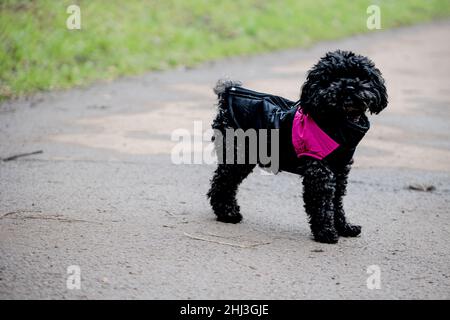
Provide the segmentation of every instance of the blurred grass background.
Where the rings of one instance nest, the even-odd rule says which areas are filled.
[[[283,48],[308,46],[319,40],[332,39],[369,31],[366,26],[367,15],[366,10],[369,5],[376,4],[381,7],[381,21],[383,29],[450,16],[450,0],[253,0],[241,1],[219,0],[166,0],[162,1],[122,0],[0,0],[0,100],[15,97],[32,92],[87,84],[100,79],[113,79],[122,75],[134,75],[150,70],[160,70],[178,66],[192,66],[204,61],[234,55],[254,54]],[[75,3],[81,7],[81,30],[70,30],[66,29],[67,7]]]

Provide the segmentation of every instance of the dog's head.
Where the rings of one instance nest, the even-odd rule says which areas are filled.
[[[302,109],[304,113],[309,114],[314,118],[326,120],[326,119],[343,118],[356,121],[367,112],[378,114],[387,106],[387,92],[381,72],[377,69],[372,61],[366,57],[352,53],[354,52],[337,50],[333,52],[329,52],[323,57],[319,61],[307,74],[307,79],[302,88],[300,100]]]

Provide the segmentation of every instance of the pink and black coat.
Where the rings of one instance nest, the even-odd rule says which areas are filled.
[[[356,147],[370,127],[369,121],[365,115],[358,123],[345,120],[337,120],[333,123],[318,123],[310,116],[303,113],[299,102],[294,102],[279,96],[257,92],[242,87],[236,86],[228,89],[220,99],[226,106],[234,123],[233,127],[245,130],[250,129],[279,129],[279,149],[280,171],[286,171],[298,174],[304,160],[309,157],[320,160],[332,169],[346,165],[352,160]]]

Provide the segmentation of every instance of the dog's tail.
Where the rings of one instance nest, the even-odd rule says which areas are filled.
[[[220,79],[216,84],[216,85],[213,90],[216,95],[217,95],[219,99],[221,99],[224,93],[232,87],[242,86],[242,82],[238,81],[231,80],[227,79]]]
[[[224,136],[226,127],[233,127],[233,121],[231,118],[227,105],[227,100],[225,96],[229,89],[233,87],[242,86],[242,83],[239,81],[235,81],[227,79],[219,79],[216,85],[213,89],[214,93],[217,95],[218,99],[217,108],[218,106],[218,112],[212,124],[212,128],[220,131]],[[213,136],[211,141],[215,141],[215,137]]]

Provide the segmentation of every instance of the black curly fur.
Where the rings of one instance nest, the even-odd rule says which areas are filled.
[[[313,159],[309,160],[303,171],[303,195],[305,211],[309,217],[309,221],[314,238],[317,241],[327,243],[336,243],[338,240],[338,233],[335,226],[334,219],[334,204],[333,200],[336,192],[336,179],[334,173],[322,163],[317,160]]]
[[[349,173],[351,168],[352,162],[351,162],[340,171],[336,173],[336,183],[335,192],[333,200],[334,212],[334,223],[339,236],[348,237],[353,237],[358,236],[361,232],[361,226],[357,225],[353,225],[347,222],[343,205],[343,197],[345,197],[348,178]]]
[[[381,73],[368,58],[346,51],[337,50],[326,54],[308,73],[307,80],[303,86],[300,99],[301,108],[305,114],[309,114],[320,123],[332,122],[341,117],[356,119],[367,112],[378,114],[387,106],[387,93]],[[308,157],[304,157],[298,167],[298,172],[303,178],[303,197],[305,210],[309,218],[312,233],[316,241],[327,243],[337,243],[339,236],[354,237],[359,235],[361,231],[360,226],[350,224],[346,219],[343,204],[347,183],[352,161],[331,166],[326,160],[318,160]],[[239,223],[243,219],[236,198],[239,184],[251,173],[256,165],[250,164],[219,164],[211,181],[211,187],[207,195],[218,220],[223,222],[234,223]],[[216,146],[216,151],[222,150],[221,145],[225,143],[225,129],[230,128],[236,128],[222,98],[223,94],[232,86],[241,86],[241,82],[228,81],[218,81],[214,90],[219,99],[217,115],[213,122],[212,127],[220,132],[222,139],[214,139]],[[225,155],[218,154],[219,159]]]
[[[236,195],[239,184],[251,173],[255,165],[238,164],[234,165],[226,164],[219,164],[215,172],[211,182],[211,187],[207,195],[210,199],[213,210],[217,217],[217,220],[230,223],[237,223],[241,221],[242,217],[240,213],[240,208],[236,200]]]
[[[332,119],[335,117],[346,116],[349,112],[364,113],[367,109],[372,113],[379,114],[387,105],[387,95],[383,77],[372,61],[366,57],[352,53],[354,52],[337,50],[337,51],[327,53],[308,73],[307,80],[302,88],[300,100],[303,112],[311,114],[315,120],[320,120],[320,118]],[[349,110],[350,107],[355,110]]]

